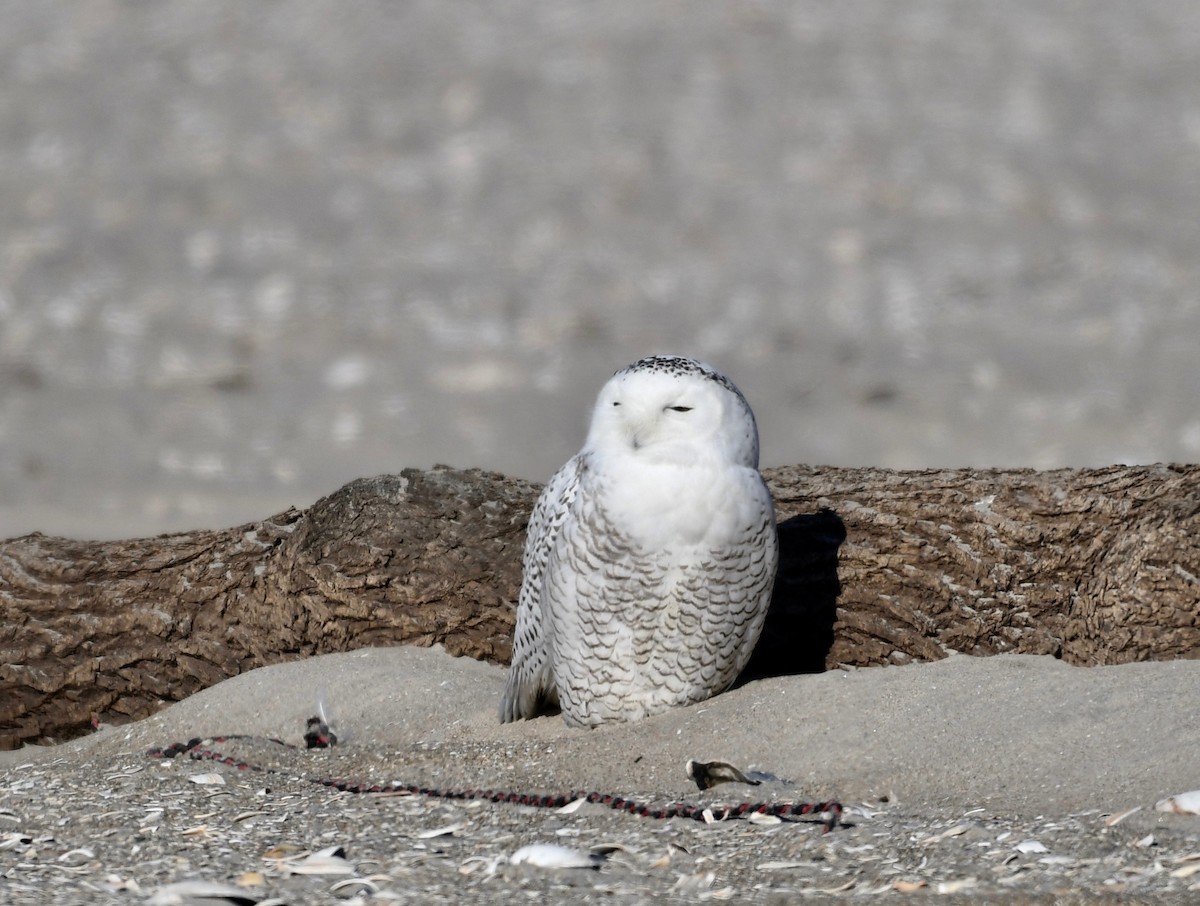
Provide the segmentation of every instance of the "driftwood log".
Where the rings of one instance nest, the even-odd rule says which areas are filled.
[[[136,719],[243,670],[294,658],[373,645],[442,643],[450,652],[503,663],[509,655],[525,523],[539,488],[498,474],[441,468],[355,481],[303,511],[295,509],[237,528],[114,542],[77,541],[34,534],[0,543],[0,747],[80,734],[93,719]],[[746,675],[757,676],[941,658],[949,650],[981,655],[1006,652],[1050,654],[1080,666],[1200,656],[1200,465],[1068,470],[922,471],[790,467],[766,472],[779,513],[782,562],[768,625]]]

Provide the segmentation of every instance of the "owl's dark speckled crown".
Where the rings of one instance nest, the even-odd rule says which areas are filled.
[[[707,365],[694,359],[681,356],[657,355],[643,358],[617,371],[614,376],[636,372],[656,372],[676,376],[700,376],[716,382],[746,403],[743,393],[726,376]]]

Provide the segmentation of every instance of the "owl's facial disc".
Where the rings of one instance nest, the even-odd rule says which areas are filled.
[[[618,372],[602,388],[594,410],[586,448],[598,453],[632,453],[648,461],[681,464],[730,464],[757,467],[757,433],[752,414],[740,393],[726,378],[699,363],[675,357],[651,357]]]

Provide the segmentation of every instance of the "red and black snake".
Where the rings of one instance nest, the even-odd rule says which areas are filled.
[[[338,791],[355,794],[384,793],[404,793],[448,800],[481,800],[546,808],[560,808],[580,799],[638,816],[656,819],[682,818],[710,822],[759,814],[785,818],[814,816],[820,820],[824,833],[832,830],[839,822],[844,808],[837,802],[750,802],[722,805],[677,802],[661,805],[596,791],[575,791],[554,794],[517,792],[475,788],[438,788],[407,784],[397,781],[379,784],[334,778],[307,777],[231,757],[219,749],[224,742],[263,738],[244,735],[227,735],[207,738],[198,738],[150,749],[147,754],[152,757],[168,759],[183,755],[196,760],[205,760],[227,765],[239,770],[297,777]],[[326,748],[336,744],[336,737],[322,719],[309,718],[305,739],[305,748]],[[271,737],[268,742],[290,749],[300,748]]]

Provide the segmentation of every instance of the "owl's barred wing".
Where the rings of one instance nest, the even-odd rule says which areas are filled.
[[[719,693],[730,686],[747,665],[764,625],[778,566],[778,537],[770,494],[760,477],[760,511],[757,519],[749,525],[739,541],[717,555],[702,589],[696,589],[697,601],[707,597],[709,606],[702,608],[704,634],[713,640],[719,666],[711,688],[711,694]]]
[[[581,456],[576,456],[555,473],[540,495],[530,517],[523,557],[523,578],[519,598],[511,664],[500,708],[500,718],[503,723],[532,718],[542,711],[545,704],[556,699],[555,681],[552,669],[550,647],[553,643],[542,609],[543,576],[576,492],[583,465]]]
[[[622,528],[621,516],[605,507],[595,479],[572,503],[572,516],[557,536],[555,552],[542,579],[545,595],[557,605],[544,615],[554,637],[553,664],[563,717],[570,726],[595,726],[604,722],[636,720],[675,706],[703,700],[726,689],[745,666],[761,632],[777,567],[777,541],[771,497],[757,472],[747,470],[734,477],[734,485],[717,489],[707,501],[713,511],[725,510],[730,495],[743,503],[727,511],[728,527],[708,536],[708,546],[702,549],[690,544],[647,546]],[[699,498],[715,489],[705,483],[696,493]]]

